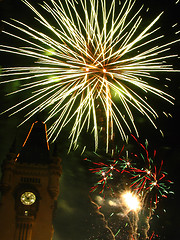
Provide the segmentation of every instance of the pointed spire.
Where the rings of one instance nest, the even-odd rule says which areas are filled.
[[[58,156],[58,148],[56,143],[54,143],[53,155],[51,156],[56,157]]]
[[[51,162],[50,160],[49,153],[49,146],[47,138],[46,126],[43,122],[39,121],[35,121],[37,122],[33,123],[25,141],[22,147],[22,149],[18,157],[17,158],[17,162],[21,163],[38,164],[47,164]]]
[[[14,140],[15,141],[13,141],[9,151],[11,153],[17,153],[17,141],[16,136]]]

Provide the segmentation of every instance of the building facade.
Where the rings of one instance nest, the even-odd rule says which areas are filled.
[[[32,126],[19,154],[17,154],[10,152],[7,156],[2,165],[2,176],[0,188],[1,190],[0,213],[0,240],[51,240],[53,235],[53,229],[52,220],[59,192],[59,182],[62,170],[61,167],[61,159],[54,154],[54,156],[50,157],[48,141],[47,142],[46,126],[44,123],[37,121]]]

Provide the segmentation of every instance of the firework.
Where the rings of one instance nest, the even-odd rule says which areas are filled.
[[[145,196],[149,193],[153,192],[153,194],[150,194],[152,199],[156,198],[155,199],[155,204],[159,203],[158,202],[158,198],[163,197],[167,198],[167,196],[169,193],[173,193],[170,191],[169,192],[170,186],[168,185],[173,183],[171,181],[167,179],[167,173],[160,170],[163,164],[163,160],[161,163],[161,166],[158,170],[156,166],[154,166],[150,169],[144,169],[140,170],[136,169],[132,169],[133,172],[134,170],[133,177],[130,179],[134,180],[131,186],[134,190],[144,194]]]
[[[104,192],[104,190],[107,186],[107,188],[111,187],[108,185],[109,180],[112,180],[114,172],[120,172],[120,171],[117,167],[118,161],[114,160],[114,161],[109,160],[110,163],[108,164],[106,164],[102,162],[98,163],[94,163],[94,164],[100,166],[96,168],[88,169],[93,173],[94,173],[100,177],[100,180],[96,183],[94,187],[92,187],[92,191],[94,191],[100,186],[102,187],[102,191],[101,189],[100,193]]]
[[[138,142],[136,138],[132,136],[140,147],[137,154],[132,152],[128,157],[128,151],[125,151],[125,146],[123,146],[119,153],[112,159],[107,159],[107,156],[103,158],[101,155],[96,154],[97,160],[93,161],[86,158],[85,160],[90,162],[92,166],[89,170],[97,176],[98,180],[96,184],[92,187],[92,191],[95,191],[99,186],[103,189],[98,193],[103,193],[106,187],[107,188],[113,189],[112,185],[115,184],[111,181],[117,178],[121,181],[123,175],[130,180],[128,182],[130,190],[131,189],[142,197],[150,196],[152,191],[153,192],[152,196],[156,199],[155,203],[157,204],[157,199],[161,197],[167,197],[168,193],[172,193],[170,190],[170,186],[173,182],[167,179],[168,174],[164,171],[162,171],[163,164],[163,160],[161,160],[159,168],[158,165],[159,163],[156,159],[156,153],[155,149],[152,158],[148,150],[148,143],[147,139],[144,145]],[[125,156],[122,155],[126,152]],[[157,162],[157,165],[154,163]],[[112,182],[112,184],[109,183]]]
[[[138,167],[132,167],[129,171],[129,172],[132,176],[131,178],[132,182],[130,186],[131,188],[145,198],[148,196],[149,199],[150,197],[150,202],[153,203],[157,204],[160,197],[164,197],[167,198],[167,195],[173,191],[170,191],[170,186],[173,182],[167,179],[167,173],[163,171],[162,170],[163,164],[163,160],[161,160],[160,165],[161,166],[157,167],[155,163],[156,161],[158,165],[158,161],[156,159],[156,151],[154,151],[153,157],[150,157],[150,155],[148,149],[148,144],[147,140],[145,145],[141,144],[143,143],[138,143],[141,147],[144,150],[140,152],[142,153],[137,155],[136,154],[134,155],[135,159],[133,159],[137,162],[141,162],[141,167],[137,168]],[[133,138],[137,141],[137,140],[134,136]],[[142,167],[142,165],[143,161],[144,163]]]
[[[140,208],[140,202],[137,196],[136,196],[129,191],[127,191],[123,193],[122,196],[123,200],[125,204],[128,209],[128,211],[138,211]]]
[[[138,148],[138,151],[134,153],[128,154],[126,150],[126,146],[123,146],[119,152],[113,159],[107,160],[107,157],[97,156],[100,158],[93,161],[88,160],[92,166],[89,170],[96,175],[96,179],[97,181],[91,189],[91,192],[95,192],[99,188],[98,194],[101,195],[97,199],[101,209],[105,211],[103,207],[105,205],[108,207],[113,209],[113,213],[109,214],[109,218],[116,215],[127,221],[127,233],[129,228],[132,235],[132,239],[138,239],[139,234],[141,235],[141,239],[152,239],[155,234],[152,230],[150,232],[150,222],[155,211],[162,198],[167,198],[172,193],[171,188],[172,181],[168,180],[167,173],[163,171],[163,159],[159,162],[157,159],[157,155],[156,151],[150,152],[148,148],[148,142],[146,139],[145,144],[140,143],[134,136],[132,136]],[[111,218],[109,221],[113,221]],[[151,234],[151,237],[147,236]],[[117,222],[116,218],[115,222]],[[112,226],[114,228],[113,223]]]
[[[158,115],[146,100],[146,94],[153,94],[173,104],[173,97],[149,83],[160,79],[153,73],[160,72],[174,72],[172,65],[167,65],[165,61],[176,56],[169,52],[170,46],[180,40],[175,40],[158,46],[158,40],[164,37],[156,32],[160,29],[155,26],[162,14],[162,12],[142,30],[143,18],[139,15],[143,7],[135,10],[135,0],[125,0],[124,3],[114,0],[107,4],[107,0],[63,0],[53,0],[45,2],[41,6],[46,13],[46,17],[27,1],[22,1],[31,9],[37,21],[37,29],[17,20],[3,22],[19,32],[19,36],[4,29],[4,33],[19,40],[24,46],[19,47],[0,45],[0,50],[33,59],[33,65],[29,66],[3,68],[2,75],[4,79],[1,83],[9,83],[15,81],[20,81],[21,85],[20,89],[10,94],[16,94],[31,91],[32,95],[6,110],[12,115],[29,107],[33,108],[26,114],[24,122],[39,112],[47,109],[49,111],[45,121],[51,124],[48,131],[49,137],[55,140],[63,128],[70,123],[72,128],[70,134],[71,141],[70,148],[78,145],[79,136],[83,130],[93,132],[95,141],[95,150],[98,146],[99,128],[103,128],[106,136],[106,147],[108,152],[108,142],[113,139],[114,127],[118,129],[123,140],[133,128],[138,136],[133,111],[135,109],[150,120],[152,124],[156,127],[154,120]],[[102,123],[99,119],[98,114],[106,120]],[[39,31],[39,23],[42,31]]]
[[[104,157],[99,155],[96,152],[96,158],[98,155],[98,157],[97,161],[93,161],[89,159],[86,158],[85,160],[90,162],[92,166],[92,167],[88,169],[95,175],[97,176],[98,180],[96,184],[91,188],[91,192],[93,192],[97,190],[97,188],[100,188],[99,194],[104,193],[104,190],[107,189],[111,189],[113,193],[113,188],[112,188],[110,183],[116,176],[117,175],[122,175],[122,173],[128,172],[129,174],[129,170],[133,167],[134,163],[132,163],[128,156],[128,152],[126,150],[126,156],[124,156],[122,155],[124,151],[124,145],[121,150],[120,150],[115,158],[111,159],[104,159]]]

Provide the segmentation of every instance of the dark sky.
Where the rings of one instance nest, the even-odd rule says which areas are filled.
[[[86,155],[80,156],[81,150],[73,151],[67,155],[68,147],[68,129],[65,129],[57,140],[59,153],[63,161],[63,173],[60,184],[60,194],[54,223],[55,229],[54,240],[109,240],[113,239],[109,230],[106,226],[102,216],[97,211],[96,205],[91,203],[89,196],[89,190],[93,183],[93,178],[88,170],[88,166],[84,163],[83,159]],[[155,99],[154,102],[156,108],[160,113],[160,117],[157,122],[158,130],[153,129],[148,121],[138,117],[137,122],[140,134],[140,141],[144,142],[147,137],[151,147],[157,149],[161,158],[165,161],[165,170],[169,173],[169,177],[174,183],[173,189],[176,194],[168,199],[163,201],[159,211],[166,208],[166,213],[161,214],[159,219],[155,217],[152,224],[155,230],[161,237],[156,239],[175,240],[179,238],[180,232],[180,212],[179,203],[180,201],[178,193],[180,180],[180,143],[179,139],[180,129],[179,125],[180,119],[180,98],[179,92],[180,88],[179,79],[179,75],[174,73],[167,76],[173,80],[170,84],[169,91],[176,98],[174,106]],[[7,114],[0,115],[0,160],[2,161],[8,152],[14,139],[17,138],[17,151],[19,151],[32,123],[36,117],[17,129],[17,125],[23,120],[24,113],[20,113],[16,115],[8,118]],[[166,1],[162,0],[137,0],[138,4],[144,3],[146,7],[150,7],[149,14],[152,18],[162,11],[166,11],[158,23],[162,26],[162,32],[166,34],[166,40],[170,42],[172,33],[172,26],[179,21],[179,9],[180,3],[175,5],[176,0],[170,0]],[[31,23],[30,12],[19,0],[1,0],[0,2],[2,19],[16,18],[24,22]],[[0,90],[1,111],[18,101],[18,97],[9,96],[5,98],[6,93],[16,86],[1,85]],[[2,54],[0,66],[15,65],[15,61],[21,61],[20,57],[17,59],[10,55]],[[162,113],[162,109],[172,114],[173,118],[166,118]],[[87,154],[92,150],[92,143],[87,141]],[[13,41],[0,36],[3,42],[5,41],[13,45]],[[177,53],[179,50],[179,43],[171,49]],[[179,61],[174,61],[175,68],[179,68]],[[158,129],[162,129],[164,133],[164,138],[159,133]],[[87,140],[82,135],[80,143]],[[116,218],[115,224],[117,228],[119,220]],[[5,29],[5,25],[1,23],[1,29]],[[149,20],[144,12],[145,21]],[[176,31],[180,30],[180,28],[177,24]],[[124,143],[118,142],[119,146]],[[116,239],[126,239],[122,237]],[[39,0],[35,2],[42,2]]]

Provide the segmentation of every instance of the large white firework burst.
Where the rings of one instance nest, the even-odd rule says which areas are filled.
[[[108,1],[104,0],[51,0],[40,5],[46,12],[46,17],[27,1],[22,1],[33,11],[35,18],[41,25],[42,29],[32,27],[20,21],[4,22],[22,33],[24,37],[8,32],[3,32],[23,42],[24,47],[7,46],[1,45],[0,50],[34,59],[34,66],[4,68],[2,74],[5,79],[2,83],[16,81],[21,81],[21,88],[11,94],[32,90],[32,95],[7,110],[14,114],[32,105],[32,110],[26,115],[25,122],[36,113],[51,108],[45,122],[54,119],[53,123],[49,129],[49,137],[55,140],[61,131],[69,122],[73,125],[70,134],[71,142],[70,147],[77,146],[79,137],[83,129],[93,132],[95,140],[95,148],[97,150],[100,127],[105,129],[107,151],[109,141],[113,138],[114,129],[115,125],[118,129],[122,139],[126,139],[127,131],[135,130],[138,135],[132,110],[134,108],[149,119],[156,128],[153,118],[158,116],[156,112],[149,104],[144,96],[149,92],[173,104],[173,98],[161,90],[154,87],[151,82],[159,80],[153,73],[160,72],[175,71],[172,66],[167,64],[165,60],[177,56],[168,54],[170,46],[179,40],[160,45],[155,44],[164,36],[157,34],[158,29],[155,25],[163,13],[161,13],[143,29],[140,13],[143,7],[134,10],[135,0],[126,0],[122,3],[115,0]],[[114,102],[114,95],[117,96]]]

